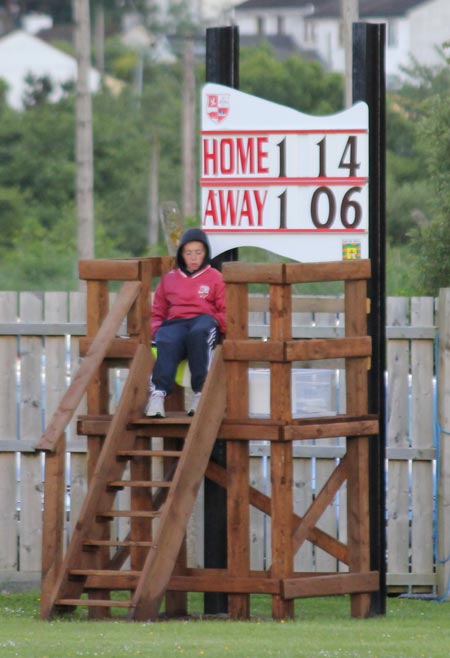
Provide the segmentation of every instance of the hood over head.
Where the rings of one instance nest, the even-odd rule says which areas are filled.
[[[206,252],[205,257],[201,265],[198,269],[201,269],[210,262],[210,247],[208,238],[204,231],[199,228],[189,228],[183,233],[177,252],[176,259],[178,267],[187,274],[192,274],[187,271],[182,255],[182,250],[185,245],[190,242],[197,241],[203,243],[205,246]]]

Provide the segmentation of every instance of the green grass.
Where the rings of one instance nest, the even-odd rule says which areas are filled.
[[[80,656],[118,658],[132,657],[149,658],[198,658],[351,658],[448,658],[450,651],[450,607],[448,603],[393,598],[388,600],[386,616],[363,620],[350,618],[349,601],[344,597],[305,600],[297,603],[295,621],[276,622],[269,619],[270,604],[266,597],[257,597],[253,607],[256,617],[249,622],[235,622],[196,618],[187,620],[152,623],[128,623],[124,621],[91,622],[82,620],[76,615],[70,618],[58,618],[49,622],[39,621],[39,602],[37,593],[0,595],[0,658],[75,658]],[[193,602],[199,611],[200,600],[197,596]]]

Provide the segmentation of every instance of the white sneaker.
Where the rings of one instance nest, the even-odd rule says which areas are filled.
[[[194,393],[192,401],[189,410],[187,411],[187,415],[192,416],[194,415],[197,409],[200,400],[201,394],[201,392],[196,392],[198,393]]]
[[[145,411],[145,415],[148,417],[158,417],[165,418],[164,400],[165,396],[166,395],[164,391],[157,390],[153,390],[150,395]]]

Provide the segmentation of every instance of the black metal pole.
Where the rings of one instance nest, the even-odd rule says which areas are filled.
[[[235,88],[239,87],[239,34],[237,26],[227,27],[209,28],[206,32],[206,82],[212,82]],[[204,560],[206,568],[227,568],[227,501],[225,489],[206,479],[205,484],[204,525],[205,530],[204,545]],[[208,614],[214,614],[228,612],[228,602],[226,593],[206,592],[204,596],[204,611]],[[218,440],[215,444],[212,455],[212,460],[226,468],[226,441]],[[233,249],[222,254],[213,260],[213,265],[220,269],[222,262],[237,260],[237,250]]]
[[[386,339],[385,276],[386,250],[385,246],[386,228],[385,175],[386,171],[385,106],[385,24],[354,23],[353,28],[353,102],[366,101],[369,107],[369,255],[372,266],[372,276],[369,288],[369,296],[371,300],[371,311],[369,317],[369,330],[372,340],[372,366],[369,376],[369,412],[379,415],[380,428],[378,437],[370,441],[369,466],[369,486],[371,546],[371,569],[380,572],[380,590],[371,595],[371,614],[386,614],[386,571],[385,466],[386,420],[385,372],[386,368]]]

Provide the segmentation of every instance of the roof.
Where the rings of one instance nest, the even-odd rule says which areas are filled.
[[[362,18],[381,17],[386,18],[403,16],[416,6],[424,4],[429,0],[359,0],[359,14]],[[318,5],[315,3],[315,9],[310,18],[338,17],[341,15],[340,0],[326,0]]]
[[[77,79],[77,64],[76,59],[40,39],[21,30],[17,30],[8,34],[0,39],[0,78],[6,81],[8,85],[7,98],[8,104],[15,109],[23,109],[23,95],[26,87],[25,78],[30,74],[36,77],[49,77],[56,86]],[[101,76],[99,72],[91,67],[90,76],[90,91],[97,91],[100,85]],[[56,102],[62,95],[62,89],[55,89],[50,98]]]
[[[246,1],[235,6],[235,9],[239,10],[256,9],[260,9],[295,8],[299,9],[305,7],[312,6],[312,0],[246,0]]]
[[[265,42],[269,43],[278,58],[283,59],[288,57],[296,53],[301,55],[307,59],[318,59],[319,55],[316,51],[306,50],[298,47],[294,40],[291,36],[284,34],[277,34],[271,35],[267,34],[263,35],[256,35],[240,34],[240,46],[243,47],[257,46]]]
[[[236,6],[235,10],[264,9],[280,9],[293,8],[306,10],[312,8],[311,16],[324,17],[338,17],[341,13],[341,0],[248,0]],[[404,15],[413,8],[419,5],[425,4],[429,0],[359,0],[359,12],[361,17],[379,17],[400,16]]]

